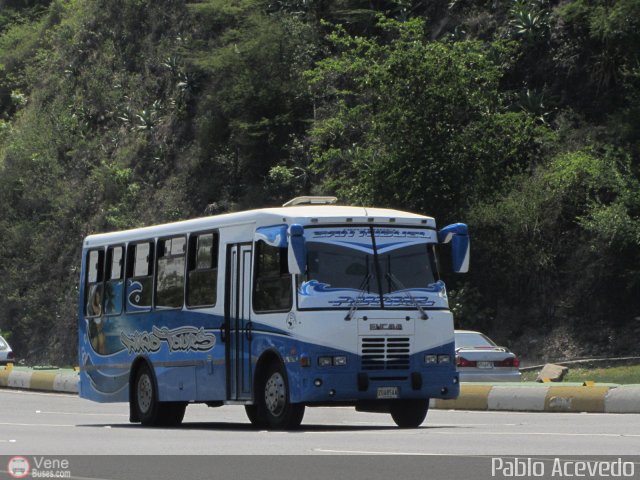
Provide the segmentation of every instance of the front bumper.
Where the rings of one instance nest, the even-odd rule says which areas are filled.
[[[359,371],[346,371],[342,373],[332,372],[320,372],[316,369],[315,371],[302,372],[298,378],[299,384],[296,390],[300,393],[297,399],[293,397],[292,401],[308,404],[355,403],[360,401],[383,400],[390,400],[383,396],[390,391],[397,391],[396,399],[425,399],[429,398],[454,399],[459,396],[459,378],[456,372],[448,369],[436,372],[425,369],[421,371],[404,371],[400,372],[388,371],[367,372]]]

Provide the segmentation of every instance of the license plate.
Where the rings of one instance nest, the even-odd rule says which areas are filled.
[[[477,363],[477,367],[480,368],[485,369],[489,369],[494,367],[494,365],[492,361],[478,361]]]
[[[399,397],[399,388],[397,387],[379,387],[377,390],[377,399],[395,399]]]

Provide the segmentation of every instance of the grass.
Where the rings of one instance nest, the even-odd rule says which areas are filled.
[[[566,382],[576,382],[593,381],[597,383],[635,384],[640,384],[640,365],[622,366],[603,368],[599,368],[569,367],[569,371],[563,381]],[[530,371],[522,373],[522,381],[535,381],[539,371]]]

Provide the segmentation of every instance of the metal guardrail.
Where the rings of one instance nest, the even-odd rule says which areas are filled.
[[[520,368],[521,373],[522,372],[532,371],[542,369],[546,363],[552,363],[556,365],[566,366],[586,364],[587,365],[591,365],[600,363],[604,364],[609,363],[618,363],[629,362],[640,363],[640,356],[631,356],[627,357],[588,358],[559,361],[550,361],[540,365],[530,366]]]

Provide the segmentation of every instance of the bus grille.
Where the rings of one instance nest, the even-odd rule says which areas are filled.
[[[361,344],[362,366],[362,370],[408,370],[410,366],[410,338],[406,337],[364,337]]]

